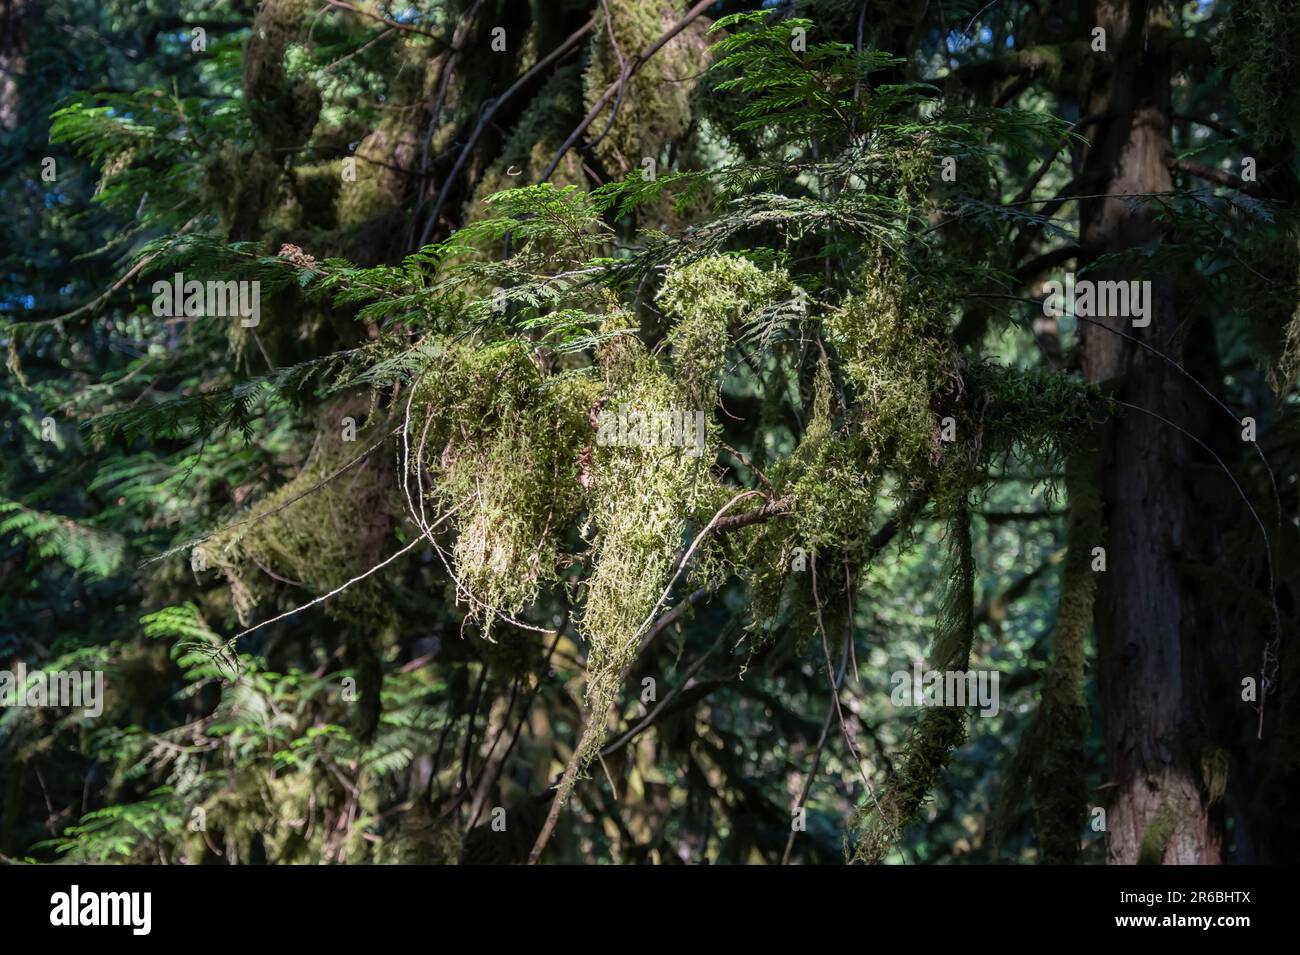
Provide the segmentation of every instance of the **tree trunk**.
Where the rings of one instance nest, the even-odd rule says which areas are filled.
[[[1104,432],[1098,459],[1098,480],[1104,502],[1107,567],[1100,575],[1096,615],[1100,693],[1105,732],[1108,856],[1111,863],[1220,863],[1222,837],[1199,784],[1202,698],[1207,680],[1197,641],[1216,636],[1197,627],[1212,616],[1194,585],[1179,576],[1178,565],[1195,546],[1197,523],[1208,516],[1194,508],[1189,468],[1202,464],[1199,449],[1165,419],[1191,432],[1188,384],[1174,367],[1110,331],[1080,323],[1084,372],[1090,380],[1104,383],[1117,398],[1148,413],[1123,406]],[[1169,21],[1160,0],[1103,0],[1097,4],[1097,25],[1106,30],[1107,53],[1095,53],[1088,97],[1089,112],[1110,112],[1111,120],[1096,130],[1083,167],[1089,185],[1081,191],[1110,197],[1082,202],[1080,235],[1084,259],[1160,243],[1149,204],[1116,196],[1168,191],[1173,184],[1166,164],[1171,151]],[[1151,281],[1150,325],[1139,329],[1126,317],[1098,317],[1098,321],[1172,355],[1177,324],[1172,284],[1167,276]],[[1139,279],[1136,260],[1088,275],[1093,280]]]

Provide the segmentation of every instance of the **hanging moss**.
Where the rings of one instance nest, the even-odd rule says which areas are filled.
[[[1217,59],[1231,72],[1233,89],[1239,98],[1242,110],[1258,128],[1264,141],[1275,142],[1297,133],[1297,119],[1300,115],[1300,98],[1294,78],[1297,67],[1296,51],[1300,49],[1300,7],[1291,0],[1232,0],[1227,6],[1227,11],[1217,50]]]
[[[333,229],[337,225],[335,204],[342,184],[342,165],[340,160],[295,167],[294,175],[295,216],[282,227],[286,231],[308,227],[319,229]]]
[[[639,167],[644,156],[657,156],[669,140],[681,137],[690,125],[690,96],[708,61],[707,20],[699,18],[665,45],[625,85],[613,125],[594,151],[607,170],[616,176]],[[608,0],[609,22],[599,12],[591,44],[590,63],[583,77],[586,106],[589,110],[619,76],[623,65],[655,42],[681,16],[677,5],[659,0]],[[609,113],[605,110],[592,126],[592,136],[600,136],[609,122]]]
[[[531,358],[527,343],[518,340],[480,348],[470,344],[454,344],[416,386],[408,434],[412,470],[427,472],[426,488],[432,508],[427,521],[456,506],[453,564],[471,615],[481,620],[489,637],[496,613],[515,614],[536,600],[541,584],[557,579],[557,559],[564,533],[573,526],[584,498],[578,471],[580,458],[593,433],[587,415],[600,387],[594,378],[578,375],[544,376]]]
[[[334,590],[387,556],[395,504],[391,476],[385,469],[383,455],[373,454],[332,479],[326,480],[376,440],[375,426],[357,426],[355,441],[345,441],[342,420],[347,415],[360,422],[365,416],[365,405],[352,401],[333,405],[322,417],[316,444],[297,476],[258,503],[236,523],[200,545],[208,560],[222,569],[230,585],[234,606],[241,624],[249,625],[254,607],[288,581],[302,600]],[[358,582],[323,604],[325,612],[336,618],[360,622],[371,628],[392,616],[393,611],[377,576]]]
[[[291,78],[286,69],[286,52],[304,27],[303,20],[313,5],[307,0],[263,0],[254,20],[250,36],[243,50],[243,84],[244,100],[254,127],[259,148],[268,152],[297,149],[307,142],[319,116],[321,105],[320,92],[307,77]]]
[[[961,395],[962,383],[944,325],[945,298],[894,260],[882,246],[869,249],[857,292],[824,317],[823,328],[840,361],[851,407],[838,410],[845,423],[833,428],[831,403],[834,388],[827,364],[820,366],[816,377],[814,406],[798,449],[769,470],[778,495],[790,498],[792,521],[767,527],[758,536],[759,552],[751,555],[761,569],[751,577],[755,603],[755,628],[760,630],[774,623],[782,605],[787,568],[796,546],[810,553],[833,547],[853,563],[861,559],[872,534],[879,490],[886,474],[894,474],[915,488],[931,487],[938,515],[950,514],[969,487],[978,448],[968,430],[964,444],[945,448],[940,439],[940,412]]]
[[[778,299],[788,297],[794,288],[788,273],[780,268],[764,270],[743,256],[713,255],[668,270],[657,300],[662,308],[677,319],[669,335],[683,399],[701,406],[713,406],[732,329],[763,309],[771,308]]]
[[[687,518],[703,488],[714,481],[709,465],[716,455],[716,438],[706,433],[706,446],[697,457],[692,448],[646,442],[637,446],[595,445],[592,453],[589,521],[594,533],[590,551],[593,564],[580,625],[589,645],[587,698],[596,728],[581,756],[585,766],[603,740],[604,715],[617,695],[620,672],[635,659],[638,632],[669,582],[675,552],[682,543]],[[636,339],[625,337],[609,342],[600,355],[606,378],[607,411],[625,411],[653,420],[657,415],[696,410],[683,407],[686,398],[662,365]]]
[[[882,861],[897,839],[901,829],[910,823],[936,784],[953,751],[966,737],[966,713],[961,707],[941,706],[925,709],[905,745],[895,773],[876,799],[871,799],[856,811],[849,834],[854,840],[850,855],[851,861],[874,864]],[[928,663],[932,670],[965,670],[968,666],[974,635],[974,574],[969,507],[962,505],[953,516],[949,529],[950,562],[948,587]]]
[[[1231,757],[1227,750],[1216,746],[1210,746],[1203,751],[1201,759],[1202,781],[1207,796],[1207,805],[1214,806],[1226,792],[1231,766]]]
[[[862,410],[861,434],[871,448],[872,459],[922,483],[939,460],[939,420],[934,405],[953,383],[953,363],[943,319],[942,298],[936,289],[893,260],[882,248],[873,249],[862,271],[860,290],[826,318],[827,335],[842,359],[845,379]]]
[[[963,366],[962,375],[966,386],[975,398],[983,457],[986,463],[1005,464],[1010,456],[1034,461],[1047,470],[1065,469],[1069,453],[1090,439],[1090,429],[1110,416],[1114,406],[1096,384],[1063,374],[1034,369],[1027,370],[984,362],[971,362]]]
[[[1300,242],[1285,241],[1270,244],[1267,261],[1275,263],[1275,267],[1286,270],[1284,281],[1290,282],[1294,291],[1288,296],[1280,296],[1271,293],[1251,302],[1245,310],[1252,319],[1256,349],[1268,357],[1267,372],[1270,386],[1276,395],[1285,395],[1300,376]]]
[[[271,206],[279,193],[282,170],[268,154],[253,149],[227,144],[218,149],[205,165],[201,194],[202,199],[220,212],[222,225],[233,239],[246,239],[255,234],[260,223],[263,210]]]

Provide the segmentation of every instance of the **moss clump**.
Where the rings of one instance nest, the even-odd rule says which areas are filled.
[[[597,445],[593,448],[590,523],[595,532],[591,548],[593,563],[581,625],[590,644],[588,697],[595,713],[610,705],[613,689],[607,682],[635,657],[637,632],[667,585],[674,554],[682,540],[688,501],[700,467],[684,448],[654,444],[627,446]],[[678,411],[675,387],[662,367],[635,340],[625,339],[604,350],[605,369],[610,378],[610,404],[648,417]]]
[[[1300,130],[1300,92],[1294,81],[1300,48],[1300,6],[1290,0],[1233,0],[1228,7],[1216,54],[1220,62],[1231,71],[1233,87],[1243,111],[1257,127],[1263,140],[1267,142],[1280,141]]]
[[[692,92],[708,61],[707,22],[701,17],[672,39],[624,85],[615,122],[595,148],[596,157],[615,175],[638,168],[644,156],[655,156],[667,142],[685,135],[689,125]],[[590,64],[583,76],[586,108],[590,109],[619,77],[623,65],[655,42],[681,15],[675,4],[654,0],[608,0],[609,21],[599,15],[591,44]],[[593,134],[599,136],[610,120],[606,111],[593,124]]]
[[[794,286],[784,269],[763,270],[745,257],[716,255],[702,258],[669,270],[656,300],[664,310],[678,319],[669,334],[680,387],[686,400],[711,406],[714,400],[732,327],[789,294]]]
[[[418,154],[418,138],[414,127],[393,121],[385,123],[364,138],[355,151],[355,181],[342,182],[336,197],[335,213],[340,231],[346,232],[397,208],[403,200],[408,178],[399,171],[413,165]]]
[[[1152,817],[1143,833],[1138,852],[1137,865],[1160,865],[1170,842],[1178,828],[1180,815],[1177,809],[1170,805],[1163,805]]]
[[[420,865],[444,865],[457,863],[461,857],[463,839],[457,827],[449,821],[431,818],[426,807],[418,806],[410,812],[403,814],[395,831],[379,841],[374,850],[375,864]]]
[[[717,430],[711,419],[711,409],[689,407],[702,391],[716,389],[721,354],[715,352],[711,385],[705,365],[695,365],[692,380],[671,373],[633,337],[618,337],[604,344],[599,355],[606,381],[606,407],[640,413],[652,420],[655,415],[698,411],[708,418],[702,448],[647,442],[630,446],[598,443],[592,449],[588,525],[594,530],[590,553],[593,565],[580,626],[589,643],[587,697],[591,710],[591,732],[585,734],[580,760],[582,766],[593,757],[603,739],[604,716],[617,694],[621,672],[635,657],[642,629],[671,578],[675,552],[682,545],[687,519],[715,496],[716,480],[710,466],[717,453]],[[613,316],[612,324],[626,323],[627,316]],[[697,333],[689,327],[681,334],[687,338]],[[686,321],[691,325],[704,319],[697,316]]]
[[[1089,439],[1090,428],[1108,418],[1113,406],[1097,385],[1059,373],[1011,368],[989,363],[968,363],[963,368],[963,381],[976,400],[983,463],[997,462],[1011,455],[1034,461],[1041,467],[1052,470],[1065,466],[1069,454]]]
[[[309,227],[328,230],[336,227],[336,203],[342,183],[342,164],[336,161],[296,167],[294,171],[294,194],[297,200],[295,207],[297,214],[287,228],[294,229]]]
[[[1209,805],[1215,805],[1225,794],[1231,767],[1230,754],[1223,748],[1211,746],[1202,753],[1201,760],[1202,780]]]
[[[222,224],[232,239],[247,239],[257,233],[263,212],[279,197],[283,170],[267,153],[226,143],[205,165],[200,197],[220,213]]]
[[[920,483],[933,472],[940,457],[940,421],[934,409],[941,398],[957,381],[944,323],[943,299],[938,290],[878,249],[871,253],[862,273],[862,290],[830,314],[826,322],[827,335],[842,359],[845,379],[862,410],[861,434],[870,447],[873,461],[882,466],[889,466]]]
[[[285,66],[286,53],[302,27],[303,20],[312,5],[308,0],[263,0],[256,15],[243,57],[243,85],[244,97],[254,128],[259,149],[271,152],[282,149],[297,149],[307,142],[319,116],[321,105],[320,93],[313,82],[305,77],[294,79],[289,76]]]
[[[419,474],[433,507],[426,522],[456,506],[453,560],[461,598],[469,601],[471,614],[481,620],[490,635],[493,618],[500,613],[516,614],[535,600],[542,583],[557,579],[557,560],[564,532],[573,526],[584,499],[578,468],[584,447],[590,442],[592,431],[587,415],[600,386],[592,377],[579,375],[545,377],[531,358],[527,343],[518,340],[480,348],[466,343],[453,345],[419,382],[412,400],[411,421],[406,438],[410,446],[410,467]]]
[[[253,507],[243,519],[206,541],[201,547],[208,560],[221,568],[230,583],[235,610],[241,624],[248,625],[253,608],[274,588],[284,581],[313,597],[334,590],[385,558],[392,527],[390,515],[395,504],[391,476],[377,452],[337,474],[376,440],[378,429],[374,424],[356,429],[355,441],[344,441],[343,417],[364,418],[365,406],[353,401],[336,404],[323,414],[315,446],[296,476]],[[353,620],[371,627],[394,614],[377,575],[352,585],[324,604],[325,612],[338,619]]]

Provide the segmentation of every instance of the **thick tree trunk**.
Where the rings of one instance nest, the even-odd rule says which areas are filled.
[[[1105,732],[1109,854],[1110,862],[1219,863],[1222,838],[1199,784],[1202,698],[1206,679],[1197,642],[1215,636],[1197,627],[1209,617],[1193,584],[1179,575],[1178,566],[1195,547],[1196,523],[1208,517],[1195,509],[1189,468],[1200,463],[1196,446],[1155,414],[1190,431],[1187,383],[1166,363],[1108,330],[1081,324],[1084,372],[1090,380],[1107,383],[1117,398],[1152,414],[1123,407],[1103,435],[1097,474],[1104,500],[1108,567],[1100,576],[1096,616],[1101,702]],[[1168,191],[1172,185],[1167,163],[1171,148],[1168,19],[1159,0],[1104,0],[1097,5],[1097,25],[1106,29],[1107,53],[1098,53],[1088,96],[1089,112],[1110,112],[1113,118],[1097,130],[1083,170],[1091,179],[1084,193],[1104,193],[1111,198],[1083,201],[1080,238],[1086,259],[1160,243],[1149,204],[1118,196]],[[1177,325],[1171,276],[1152,281],[1150,325],[1137,329],[1127,317],[1097,319],[1170,355]],[[1136,278],[1137,261],[1088,278],[1120,280]]]

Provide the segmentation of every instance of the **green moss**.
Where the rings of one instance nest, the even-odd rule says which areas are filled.
[[[418,153],[418,141],[415,128],[397,119],[385,123],[364,138],[355,151],[355,181],[342,181],[337,195],[335,212],[340,230],[347,232],[398,207],[403,201],[408,177],[398,171],[413,165]]]
[[[344,441],[342,419],[347,415],[359,422],[365,417],[365,406],[352,401],[333,405],[322,417],[316,444],[297,475],[253,507],[236,523],[201,545],[209,561],[222,568],[230,585],[236,614],[243,625],[251,623],[252,609],[289,580],[301,602],[340,587],[387,556],[392,528],[391,515],[396,504],[390,473],[384,469],[384,456],[375,453],[331,480],[325,480],[356,457],[377,438],[373,427],[358,426],[355,441]],[[394,614],[377,576],[352,585],[324,604],[325,612],[337,618],[358,621],[371,628]]]
[[[298,201],[299,214],[292,228],[307,226],[322,229],[333,229],[337,225],[335,204],[342,184],[342,162],[334,161],[296,167],[294,171],[295,185],[294,193]]]
[[[1165,805],[1160,808],[1151,819],[1143,833],[1138,852],[1137,865],[1161,865],[1169,843],[1176,831],[1179,821],[1179,813],[1173,806]]]
[[[1043,684],[1042,697],[1030,738],[1037,742],[1031,755],[1032,790],[1038,845],[1043,862],[1066,865],[1076,861],[1087,812],[1087,741],[1089,718],[1084,692],[1086,639],[1092,627],[1096,577],[1091,569],[1091,550],[1102,541],[1102,502],[1087,468],[1090,458],[1085,454],[1074,455],[1067,471],[1070,510],[1066,559],[1063,567],[1052,659]]]
[[[244,100],[254,127],[259,148],[268,152],[280,149],[296,149],[307,142],[318,118],[321,106],[320,92],[307,77],[291,78],[286,69],[286,57],[290,45],[304,28],[304,18],[313,5],[307,0],[264,0],[257,12],[249,38],[244,48],[243,67]]]
[[[595,153],[606,169],[616,176],[639,167],[644,156],[656,156],[669,141],[681,137],[689,126],[691,94],[708,61],[705,21],[699,19],[662,48],[625,84],[616,118],[608,134],[596,145]],[[622,64],[649,47],[681,14],[674,4],[658,0],[608,0],[609,22],[599,15],[591,44],[590,62],[583,76],[586,106],[589,110],[620,75]],[[609,121],[607,110],[593,123],[593,135],[601,135]]]
[[[674,555],[681,543],[697,483],[710,481],[708,452],[694,458],[688,448],[661,445],[627,446],[597,444],[593,449],[590,512],[592,570],[580,626],[590,645],[588,657],[588,699],[594,714],[603,714],[613,700],[619,672],[635,658],[637,633],[668,583]],[[602,350],[602,364],[606,377],[607,407],[648,415],[684,411],[681,396],[664,367],[635,339],[619,338]]]
[[[1219,801],[1226,791],[1231,765],[1230,754],[1222,747],[1209,747],[1203,752],[1201,760],[1202,781],[1205,788],[1209,805],[1213,805]]]
[[[588,414],[600,386],[590,375],[544,376],[532,359],[527,344],[519,340],[482,347],[458,343],[422,378],[414,395],[408,439],[411,447],[411,469],[426,473],[428,497],[433,506],[429,519],[456,506],[453,564],[471,615],[481,620],[490,635],[493,618],[498,613],[516,614],[536,599],[542,583],[557,580],[557,558],[564,533],[574,524],[585,495],[579,479],[580,457],[593,436]]]
[[[1263,140],[1274,143],[1296,133],[1300,115],[1300,91],[1294,81],[1300,47],[1300,6],[1290,0],[1233,0],[1229,3],[1217,50],[1217,59],[1231,72],[1233,89],[1239,98],[1242,110],[1257,127]]]
[[[669,270],[656,300],[664,310],[678,319],[669,334],[682,397],[688,402],[700,407],[711,407],[714,403],[732,328],[762,309],[772,307],[778,298],[788,296],[793,288],[788,272],[780,268],[764,271],[744,256],[708,256]]]
[[[938,291],[879,249],[871,252],[862,272],[860,291],[828,316],[825,330],[843,362],[844,377],[862,411],[860,432],[870,448],[873,461],[920,480],[933,471],[940,457],[940,428],[934,405],[953,382],[953,364],[943,322],[943,300]]]

